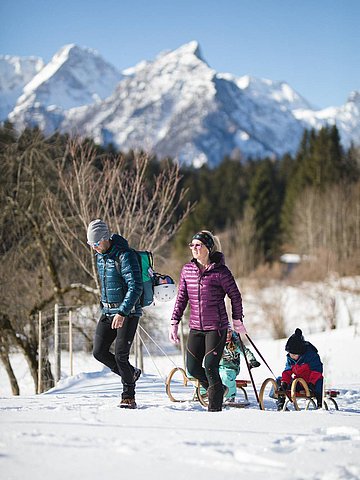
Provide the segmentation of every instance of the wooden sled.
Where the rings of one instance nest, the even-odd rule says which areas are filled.
[[[263,383],[260,389],[259,396],[260,410],[266,410],[267,405],[266,402],[271,392],[271,397],[275,400],[282,396],[286,397],[285,402],[283,407],[283,411],[288,410],[288,406],[292,404],[295,410],[302,410],[317,409],[316,398],[311,392],[306,381],[302,378],[297,378],[292,382],[290,390],[284,391],[280,389],[275,379],[273,378],[267,378]],[[332,406],[335,410],[339,410],[338,405],[334,398],[340,393],[335,390],[325,390],[325,395],[323,400],[323,404],[326,410],[329,410]]]
[[[166,380],[166,392],[169,398],[173,402],[180,402],[199,401],[202,406],[206,408],[208,407],[208,400],[207,395],[201,395],[201,387],[198,380],[192,377],[188,377],[184,369],[180,367],[174,367],[170,372]],[[246,408],[249,404],[247,393],[245,389],[249,382],[246,380],[236,380],[236,387],[241,391],[244,396],[244,402],[224,402],[223,407],[227,406],[237,408]]]

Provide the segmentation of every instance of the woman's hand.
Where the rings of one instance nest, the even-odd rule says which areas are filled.
[[[243,320],[237,319],[235,320],[233,320],[233,324],[235,332],[239,334],[246,334],[247,332],[247,331],[242,321]]]
[[[169,332],[169,339],[172,343],[176,344],[180,342],[178,335],[178,324],[171,324]]]

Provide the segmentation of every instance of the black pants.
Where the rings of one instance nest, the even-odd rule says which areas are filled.
[[[186,359],[187,365],[187,369],[190,375],[199,380],[202,386],[207,389],[208,393],[209,404],[208,411],[222,411],[223,395],[224,391],[222,382],[219,373],[219,363],[221,359],[226,341],[227,329],[221,331],[215,330],[210,331],[190,330],[187,346],[187,355]]]
[[[122,328],[112,329],[111,327],[113,316],[101,315],[96,329],[94,341],[93,354],[96,359],[111,369],[115,373],[121,377],[123,388],[122,398],[133,398],[135,394],[134,368],[129,361],[129,352],[137,329],[139,318],[134,316],[125,318]],[[110,348],[115,340],[115,355],[110,352]]]

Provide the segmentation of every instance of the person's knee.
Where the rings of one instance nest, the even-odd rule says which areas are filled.
[[[187,370],[191,377],[198,378],[201,373],[203,377],[203,372],[202,365],[199,363],[192,363],[194,362],[187,364]]]
[[[128,362],[129,358],[129,352],[116,352],[115,355],[116,363],[119,364],[123,364]]]
[[[198,370],[195,365],[191,364],[192,365],[188,365],[187,368],[188,373],[191,377],[195,377],[196,379],[196,375],[198,371]]]
[[[104,353],[103,349],[96,345],[94,345],[93,350],[93,357],[98,361],[102,362],[102,361],[104,357]]]

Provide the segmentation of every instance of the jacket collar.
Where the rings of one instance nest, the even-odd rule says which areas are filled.
[[[225,258],[223,253],[221,252],[216,251],[215,253],[210,256],[210,262],[211,260],[210,266],[206,269],[208,270],[213,268],[216,266],[221,265],[225,265]],[[199,266],[197,260],[194,258],[192,258],[191,261],[192,262],[199,268]]]

